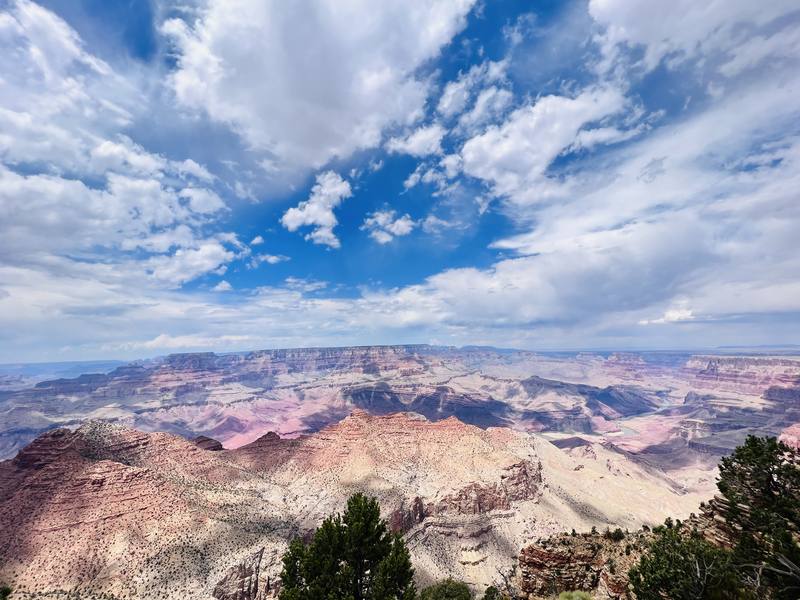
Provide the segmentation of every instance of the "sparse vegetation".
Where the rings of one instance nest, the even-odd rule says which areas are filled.
[[[625,539],[625,533],[621,528],[617,528],[611,532],[608,528],[604,533],[604,538],[617,542],[621,541]]]
[[[591,600],[591,597],[589,593],[582,591],[569,591],[559,593],[558,600]]]

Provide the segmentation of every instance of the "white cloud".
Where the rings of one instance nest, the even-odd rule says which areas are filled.
[[[463,112],[477,87],[502,81],[505,79],[508,62],[504,61],[486,61],[472,67],[465,73],[461,73],[455,81],[448,82],[441,95],[437,106],[437,112],[447,119]]]
[[[216,240],[206,240],[198,244],[196,248],[178,248],[173,255],[160,255],[148,259],[145,264],[146,271],[158,282],[177,288],[184,283],[204,274],[213,272],[222,273],[225,269],[225,265],[236,257],[236,253],[226,247],[220,242]]]
[[[731,58],[719,67],[719,71],[727,77],[734,77],[763,63],[768,59],[774,60],[789,59],[796,60],[800,55],[800,28],[791,28],[791,27],[771,35],[755,36],[742,43],[737,44],[734,48],[730,50]]]
[[[231,291],[233,288],[229,282],[225,280],[221,280],[220,282],[215,285],[212,289],[212,291],[221,292]]]
[[[431,214],[424,219],[421,226],[425,233],[434,234],[438,234],[445,230],[453,227],[453,224],[446,220]]]
[[[446,177],[452,179],[461,171],[461,164],[462,162],[460,154],[450,154],[442,158],[439,164],[444,170]]]
[[[209,0],[196,23],[171,19],[161,28],[174,42],[179,67],[171,79],[177,99],[187,107],[206,112],[213,120],[230,125],[251,147],[269,156],[285,168],[319,168],[335,157],[346,158],[356,150],[378,146],[386,127],[412,124],[422,113],[429,85],[415,76],[415,71],[439,52],[463,26],[475,0],[388,0],[377,4],[363,0],[319,0],[293,5],[275,0]]]
[[[463,161],[463,172],[491,184],[494,195],[508,197],[520,202],[536,201],[545,191],[545,172],[552,161],[566,148],[574,142],[579,131],[585,126],[617,113],[625,106],[625,98],[616,88],[596,87],[584,91],[575,97],[547,96],[539,99],[532,105],[515,110],[502,125],[490,127],[483,133],[467,140],[460,153]]]
[[[381,244],[385,244],[391,241],[396,237],[405,236],[412,232],[417,224],[407,213],[397,218],[396,211],[392,210],[386,210],[382,211],[377,211],[367,216],[360,229],[366,231],[377,242]]]
[[[294,277],[286,277],[285,282],[286,288],[295,292],[308,293],[319,291],[328,287],[328,282]],[[270,292],[274,292],[274,290],[270,290]]]
[[[513,94],[508,90],[492,86],[481,91],[478,96],[472,109],[462,114],[458,121],[458,125],[462,130],[471,131],[476,129],[485,124],[496,121],[511,105],[513,100]]]
[[[178,193],[181,198],[188,199],[190,207],[193,212],[204,214],[215,213],[225,208],[225,203],[216,193],[211,190],[200,188],[185,188]]]
[[[189,176],[194,177],[201,181],[208,183],[212,182],[215,178],[213,174],[208,171],[204,166],[199,164],[190,158],[182,161],[173,163],[175,169],[183,179]]]
[[[642,63],[646,70],[652,70],[666,57],[670,66],[682,61],[703,57],[707,58],[717,52],[736,51],[736,46],[742,42],[741,31],[749,28],[763,26],[782,16],[798,11],[797,3],[792,0],[776,0],[766,3],[758,3],[747,0],[727,0],[723,2],[702,3],[691,0],[678,0],[667,3],[651,2],[647,0],[590,0],[589,11],[592,17],[605,28],[600,38],[605,57],[601,69],[610,69],[619,55],[620,46],[643,46],[645,51]]]
[[[106,344],[105,348],[111,350],[164,350],[187,349],[214,349],[222,347],[233,347],[244,348],[259,338],[251,335],[222,335],[210,337],[198,334],[178,335],[161,334],[152,339],[140,342],[133,342],[117,344]]]
[[[0,321],[6,360],[39,360],[103,354],[133,356],[169,349],[242,348],[431,340],[541,347],[638,345],[689,346],[710,343],[773,343],[800,337],[797,232],[800,228],[800,120],[796,20],[779,18],[791,4],[776,2],[761,6],[742,2],[656,6],[648,2],[591,2],[606,56],[599,83],[581,89],[566,83],[555,96],[532,97],[511,114],[510,82],[523,93],[515,57],[525,49],[523,40],[505,62],[480,64],[447,83],[435,109],[421,110],[429,96],[428,61],[460,26],[452,5],[425,4],[412,15],[398,4],[381,4],[373,21],[338,23],[352,5],[331,16],[312,3],[303,7],[309,34],[261,39],[264,30],[288,36],[301,9],[237,0],[233,10],[214,0],[190,27],[171,22],[179,39],[181,67],[173,83],[183,102],[231,126],[256,150],[252,162],[226,163],[236,182],[221,181],[199,162],[141,146],[131,123],[148,108],[136,79],[127,81],[86,51],[76,33],[49,12],[30,2],[13,3],[0,17]],[[218,194],[229,189],[252,200],[260,194],[254,182],[382,143],[387,130],[412,132],[433,118],[452,130],[448,142],[470,137],[450,155],[437,154],[442,138],[406,183],[431,183],[436,200],[419,222],[388,209],[365,216],[364,230],[380,243],[419,228],[446,243],[466,227],[460,210],[475,210],[475,198],[510,220],[514,232],[492,244],[499,257],[486,267],[453,268],[396,289],[362,287],[359,294],[344,294],[337,284],[290,277],[281,284],[220,296],[213,287],[236,260],[249,267],[289,260],[281,254],[255,253],[213,219],[227,214]],[[337,207],[352,194],[351,184],[331,170],[321,173],[307,200],[283,214],[282,224],[293,232],[308,226],[311,241],[337,247]],[[693,100],[657,121],[626,95],[643,71],[663,62]],[[429,31],[404,32],[439,9]],[[297,47],[310,49],[310,69],[299,69]],[[286,42],[294,52],[286,56],[262,52]],[[366,173],[367,165],[343,163],[340,168]],[[180,288],[188,281],[206,276],[202,285]],[[589,56],[597,47],[589,43],[579,50]],[[243,53],[237,40],[253,41]],[[274,13],[281,17],[259,29]]]
[[[256,235],[250,242],[250,246],[260,245],[264,243],[264,238],[260,235]]]
[[[428,126],[422,127],[412,132],[404,138],[392,138],[386,144],[386,148],[389,152],[408,154],[417,157],[423,157],[432,154],[437,154],[441,153],[441,142],[447,131],[439,124],[433,124]]]
[[[305,236],[307,240],[334,248],[340,248],[340,242],[332,231],[338,222],[333,211],[343,200],[352,196],[350,184],[334,171],[327,171],[318,175],[308,200],[303,201],[296,207],[291,208],[283,215],[281,222],[288,230],[293,232],[304,226],[314,226],[313,231]]]
[[[598,127],[590,129],[585,129],[581,131],[576,135],[575,140],[571,147],[575,149],[590,149],[598,145],[609,144],[615,143],[627,140],[640,133],[642,129],[638,127],[627,130],[621,130],[616,127]]]
[[[256,254],[250,259],[248,266],[252,269],[256,268],[262,264],[265,263],[272,265],[279,264],[279,263],[289,261],[290,257],[283,255],[261,254]]]
[[[638,322],[642,325],[674,323],[684,321],[689,321],[694,319],[693,311],[688,308],[677,307],[677,308],[668,309],[661,317],[654,319],[643,319]]]
[[[107,140],[103,141],[91,150],[90,155],[91,168],[96,172],[102,174],[112,171],[137,174],[144,176],[153,176],[158,174],[166,167],[167,163],[163,157],[149,153],[126,137],[122,137],[119,142]]]
[[[462,77],[454,81],[449,82],[445,87],[439,101],[437,109],[440,114],[446,118],[450,117],[463,111],[467,104],[470,95],[469,82],[466,78]]]
[[[204,185],[215,180],[205,167],[191,159],[171,160],[162,154],[149,151],[121,132],[131,126],[134,111],[146,103],[136,86],[85,50],[82,40],[68,24],[49,11],[27,0],[18,0],[0,14],[0,200],[0,254],[7,265],[36,265],[47,273],[53,269],[82,270],[93,263],[98,276],[127,280],[130,285],[174,285],[204,274],[201,261],[190,264],[186,273],[153,278],[147,272],[169,273],[168,264],[215,245],[223,238],[209,240],[202,230],[212,217],[226,207],[220,196]],[[232,257],[234,251],[226,251],[219,256]]]

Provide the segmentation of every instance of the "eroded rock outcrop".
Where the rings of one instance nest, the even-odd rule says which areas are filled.
[[[586,591],[600,598],[628,598],[628,570],[638,561],[648,542],[649,532],[639,531],[634,533],[626,533],[623,539],[614,541],[610,536],[597,533],[586,533],[574,535],[564,534],[541,540],[524,548],[519,556],[515,585],[521,596],[528,599],[551,598],[564,591]]]
[[[261,548],[256,552],[231,568],[225,576],[215,587],[213,593],[214,598],[218,600],[263,600],[274,595],[275,591],[275,586],[268,576],[263,575],[261,567],[265,552],[265,548]]]

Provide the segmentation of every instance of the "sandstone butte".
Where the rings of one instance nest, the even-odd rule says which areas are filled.
[[[206,598],[254,600],[274,592],[281,556],[289,538],[308,534],[327,514],[340,510],[349,494],[360,490],[379,497],[386,519],[406,536],[420,585],[447,576],[461,578],[479,590],[506,575],[522,549],[534,540],[571,530],[587,531],[593,526],[637,529],[643,524],[660,522],[667,516],[689,515],[708,494],[708,489],[688,489],[610,445],[577,440],[560,448],[541,437],[504,428],[481,429],[450,418],[433,423],[411,412],[374,417],[358,409],[345,419],[314,434],[284,440],[272,432],[239,449],[225,450],[206,438],[195,442],[167,433],[145,433],[118,425],[91,421],[74,430],[58,429],[41,435],[13,459],[0,463],[0,578],[28,599],[55,590],[80,590],[82,599],[108,594],[116,598]]]

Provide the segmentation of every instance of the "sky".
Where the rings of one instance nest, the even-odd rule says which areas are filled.
[[[516,1],[512,0],[125,0],[0,0],[0,362],[133,358],[189,351],[400,343],[473,344],[532,349],[664,349],[800,343],[800,7],[796,0],[671,0]]]

